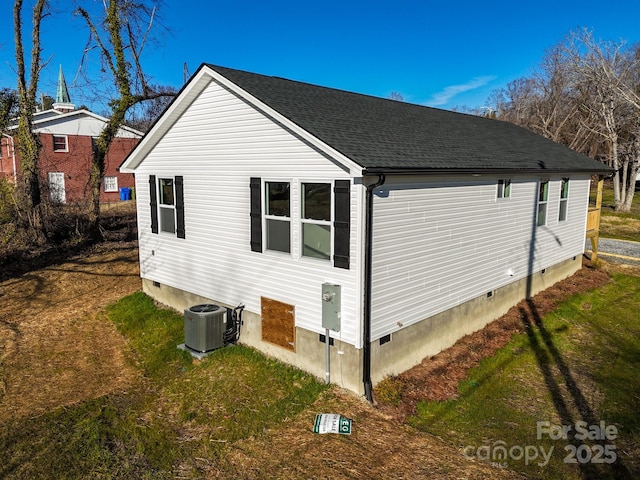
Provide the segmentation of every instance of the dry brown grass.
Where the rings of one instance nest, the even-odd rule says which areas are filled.
[[[125,360],[126,349],[124,340],[111,323],[101,322],[96,314],[101,307],[139,289],[137,249],[130,248],[71,259],[68,263],[55,265],[4,281],[0,286],[0,384],[0,421],[10,417],[17,418],[37,415],[50,409],[74,403],[124,389],[134,381],[138,374]]]
[[[600,226],[601,235],[605,237],[619,238],[638,241],[640,238],[640,219],[626,216],[602,215]]]
[[[293,419],[260,437],[237,442],[225,457],[222,465],[202,464],[203,469],[208,472],[208,478],[242,478],[247,480],[264,478],[264,472],[277,472],[277,478],[354,479],[463,479],[510,479],[523,477],[511,471],[494,467],[489,464],[465,458],[458,449],[442,440],[398,423],[361,399],[336,388],[325,393],[312,407]],[[313,421],[316,413],[337,413],[353,419],[353,433],[349,436],[331,434],[319,435],[312,432]]]

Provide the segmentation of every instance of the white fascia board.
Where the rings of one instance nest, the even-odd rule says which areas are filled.
[[[134,173],[143,160],[167,132],[175,122],[187,109],[195,99],[211,82],[211,75],[203,68],[193,76],[189,82],[181,91],[167,109],[151,128],[121,165],[119,171],[125,173]]]
[[[55,123],[57,124],[63,121],[70,120],[75,120],[75,117],[91,117],[102,122],[105,126],[108,123],[109,119],[84,109],[83,109],[65,113],[57,112],[57,115],[49,115],[44,118],[38,119],[34,116],[33,126],[34,128],[34,132],[39,133],[45,128],[48,123]],[[119,129],[129,132],[138,137],[142,137],[144,133],[123,124]],[[11,130],[16,129],[18,125],[14,125],[8,129]],[[55,112],[55,110],[50,110],[41,113],[48,113]]]
[[[341,163],[347,168],[352,176],[361,176],[363,167],[333,148],[281,114],[264,103],[219,73],[205,65],[203,68],[214,80],[228,89],[243,99],[252,106],[278,122],[307,142]]]

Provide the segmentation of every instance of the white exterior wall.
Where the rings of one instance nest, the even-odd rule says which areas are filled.
[[[332,262],[300,257],[300,182],[324,182],[350,178],[348,172],[212,81],[176,121],[136,170],[141,277],[230,305],[245,304],[248,311],[260,314],[260,296],[295,305],[296,326],[321,333],[321,286],[325,281],[342,285],[342,331],[334,336],[359,347],[361,342],[360,317],[359,239],[361,234],[357,220],[362,187],[351,186],[351,266],[349,270],[334,267]],[[263,253],[252,252],[250,246],[250,177],[261,177],[263,181],[291,181],[291,255],[267,251],[263,240]],[[184,176],[185,240],[166,233],[151,234],[148,175],[160,177]]]
[[[105,121],[87,114],[79,113],[75,113],[72,115],[64,114],[57,117],[53,117],[43,122],[38,122],[35,126],[34,131],[38,133],[47,133],[57,135],[73,135],[98,137],[106,125]],[[117,138],[140,138],[141,135],[126,129],[120,128],[117,134]]]
[[[497,177],[468,177],[464,178],[414,179],[408,184],[397,178],[389,178],[386,184],[376,190],[374,200],[372,307],[372,341],[460,304],[540,270],[583,253],[590,177],[583,175],[570,176],[567,222],[558,222],[561,177],[550,177],[546,226],[535,227],[539,179],[511,177],[511,198],[496,199]]]

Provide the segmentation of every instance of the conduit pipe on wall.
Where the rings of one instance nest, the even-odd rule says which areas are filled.
[[[373,402],[373,392],[371,376],[371,301],[372,279],[372,252],[373,230],[373,198],[374,190],[384,184],[385,180],[385,174],[379,174],[377,182],[367,186],[366,193],[366,220],[364,272],[365,281],[363,299],[364,318],[363,333],[363,380],[365,397],[369,402]]]

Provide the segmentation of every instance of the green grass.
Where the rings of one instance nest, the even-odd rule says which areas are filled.
[[[630,478],[640,475],[640,460],[637,456],[640,443],[640,357],[640,277],[618,276],[601,290],[573,297],[536,326],[535,319],[529,319],[531,326],[525,334],[515,336],[509,344],[495,355],[482,361],[459,386],[460,398],[446,402],[422,402],[410,423],[420,429],[452,440],[462,448],[471,447],[468,453],[481,456],[498,452],[497,446],[543,448],[545,452],[553,451],[548,465],[540,466],[543,461],[541,456],[525,465],[525,459],[507,458],[508,467],[538,478],[601,478]],[[589,426],[603,421],[619,429],[620,437],[604,443],[615,444],[618,460],[615,465],[601,464],[575,465],[564,463],[570,441],[549,439],[547,435],[537,438],[537,422],[573,426],[583,419]],[[592,447],[593,441],[575,441],[576,447],[584,443]]]
[[[640,241],[640,191],[635,192],[634,198],[630,212],[622,213],[614,211],[614,198],[612,184],[606,183],[603,190],[602,211],[600,230],[601,237],[635,241]],[[590,196],[591,204],[595,204],[596,192],[596,188],[592,188]]]
[[[131,360],[140,368],[143,375],[139,383],[129,391],[90,400],[74,406],[58,409],[36,418],[20,419],[0,426],[0,479],[44,478],[68,479],[91,478],[124,478],[149,479],[174,478],[176,470],[196,478],[201,477],[197,457],[215,461],[233,441],[256,436],[307,408],[327,386],[306,373],[268,358],[252,349],[240,346],[229,346],[214,352],[201,362],[193,362],[191,356],[177,347],[183,340],[183,317],[173,312],[157,308],[149,297],[137,292],[108,307],[104,313],[105,321],[113,321],[132,346]]]

